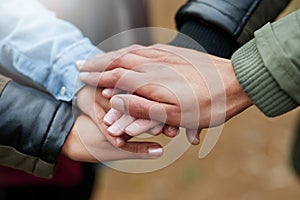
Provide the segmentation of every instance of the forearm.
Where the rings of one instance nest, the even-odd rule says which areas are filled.
[[[78,73],[74,63],[76,60],[87,59],[91,53],[97,51],[88,39],[84,37],[78,29],[69,23],[59,19],[51,12],[42,6],[38,1],[32,0],[25,1],[19,0],[2,0],[0,6],[0,64],[12,73],[17,73],[28,78],[34,82],[42,86],[55,97],[60,100],[70,101],[74,95],[83,85],[77,78]]]
[[[48,95],[27,87],[24,87],[10,80],[6,85],[0,97],[0,113],[1,117],[0,126],[0,164],[25,171],[34,175],[48,178],[52,176],[59,155],[62,147],[74,122],[71,106],[67,104],[55,100]]]

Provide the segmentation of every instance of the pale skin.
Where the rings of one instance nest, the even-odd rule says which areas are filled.
[[[73,160],[85,162],[98,162],[118,160],[129,159],[151,159],[160,157],[163,152],[161,145],[151,142],[128,142],[129,137],[122,137],[122,147],[116,147],[114,137],[110,136],[107,131],[107,127],[103,122],[103,118],[109,108],[109,102],[106,98],[102,97],[101,90],[99,90],[96,94],[100,104],[97,104],[92,97],[96,92],[93,88],[86,86],[77,94],[77,101],[78,107],[85,113],[78,116],[70,132],[62,149],[62,153],[64,154]],[[92,119],[87,116],[87,115],[91,116],[98,120],[97,126]],[[94,114],[97,113],[97,118]]]
[[[220,58],[193,50],[165,45],[160,44],[148,47],[135,46],[108,53],[93,60],[78,63],[78,68],[82,72],[80,76],[81,80],[89,85],[108,88],[117,88],[134,94],[115,94],[111,100],[111,107],[119,112],[128,114],[136,118],[149,119],[162,122],[177,127],[184,127],[194,133],[190,134],[198,138],[200,131],[204,128],[214,127],[224,123],[228,120],[246,109],[252,105],[251,101],[240,86],[236,77],[230,60]],[[105,118],[113,118],[110,111]],[[143,128],[137,124],[134,124],[136,129]],[[112,121],[117,121],[120,116],[116,116]]]
[[[85,87],[77,94],[77,105],[82,112],[86,115],[89,116],[98,127],[100,130],[104,124],[110,126],[114,121],[116,115],[120,115],[121,118],[123,113],[119,112],[111,112],[114,110],[110,110],[110,104],[108,99],[115,93],[111,90],[107,89],[104,92],[101,88]],[[154,135],[157,135],[163,132],[167,137],[173,137],[177,135],[179,131],[179,128],[170,126],[163,126],[158,122],[153,122],[149,120],[137,119],[128,115],[122,118],[126,120],[122,123],[122,119],[118,120],[118,133],[120,134],[115,135],[111,135],[106,132],[109,132],[109,128],[103,132],[108,141],[115,146],[121,147],[125,144],[126,140],[130,139],[132,137],[136,135],[132,134],[123,134],[125,129],[128,123],[136,122],[135,123],[143,124],[143,128],[147,126],[147,133]],[[116,113],[112,119],[104,118],[105,114],[103,114],[103,108],[106,114],[109,110],[109,112],[114,114]]]
[[[62,149],[62,153],[67,156],[71,159],[76,161],[87,162],[95,162],[93,163],[101,162],[117,160],[132,159],[151,159],[160,157],[162,154],[162,149],[160,145],[156,143],[144,142],[126,142],[122,148],[116,147],[109,142],[94,123],[87,116],[81,115],[76,120],[75,124],[72,129]]]

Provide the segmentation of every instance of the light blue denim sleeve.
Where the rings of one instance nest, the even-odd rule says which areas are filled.
[[[78,72],[75,65],[76,60],[88,59],[91,53],[102,53],[86,38],[84,38],[80,31],[68,22],[56,18],[55,14],[47,9],[36,0],[0,0],[0,65],[11,72],[24,76],[29,79],[40,85],[56,98],[60,100],[69,101],[73,98],[76,93],[83,85],[78,79]]]

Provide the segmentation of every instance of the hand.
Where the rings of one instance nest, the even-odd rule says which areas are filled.
[[[78,161],[87,162],[100,162],[117,160],[126,159],[144,159],[157,158],[161,156],[163,152],[162,148],[159,144],[155,143],[145,142],[126,142],[122,148],[115,147],[108,141],[104,135],[106,128],[104,124],[101,125],[101,130],[94,124],[92,120],[86,116],[82,115],[77,118],[75,123],[70,132],[62,149],[62,153],[69,157],[70,159]],[[100,113],[104,114],[103,111]]]
[[[159,122],[154,122],[147,120],[136,119],[133,117],[119,113],[114,112],[116,114],[109,118],[102,118],[105,114],[110,108],[110,103],[108,99],[112,96],[106,92],[110,92],[107,88],[104,93],[106,96],[102,95],[102,89],[86,86],[80,90],[77,95],[77,105],[83,113],[89,116],[99,128],[103,125],[103,123],[109,126],[114,125],[115,129],[109,128],[104,134],[108,141],[115,146],[121,147],[125,144],[127,139],[131,138],[131,136],[136,136],[148,130],[150,130],[147,132],[155,136],[163,131],[167,136],[172,137],[176,136],[180,128],[171,127],[167,126],[163,127]],[[124,135],[125,129],[128,125],[138,123],[141,127],[137,130]],[[110,132],[111,135],[106,133]],[[102,113],[104,109],[105,113]],[[110,115],[113,113],[110,111]]]
[[[88,84],[101,87],[117,88],[131,92],[137,95],[116,95],[111,100],[111,104],[114,109],[127,113],[134,117],[161,121],[174,126],[181,126],[192,129],[199,129],[211,127],[219,125],[223,123],[252,105],[251,101],[243,91],[236,78],[230,60],[223,59],[203,53],[188,49],[175,47],[167,45],[156,45],[149,47],[132,47],[105,54],[97,59],[85,62],[84,65],[79,66],[79,70],[83,72],[80,76],[82,81]]]
[[[177,127],[170,126],[166,125],[164,126],[161,122],[143,119],[137,119],[129,115],[123,113],[114,109],[111,109],[106,115],[104,119],[104,123],[109,126],[108,131],[111,135],[115,136],[119,136],[125,133],[133,137],[141,134],[147,132],[148,134],[157,135],[163,132],[166,136],[171,137],[175,137],[179,132],[179,128]],[[114,95],[122,93],[122,92],[123,91],[115,89],[107,88],[102,91],[103,96],[108,99],[112,98]]]
[[[101,88],[97,88],[86,86],[85,86],[77,93],[76,98],[76,103],[78,107],[83,113],[91,118],[98,127],[99,129],[103,124],[103,117],[105,114],[110,108],[110,104],[108,100],[102,96],[102,90]],[[121,147],[125,144],[125,141],[123,137],[114,137],[104,132],[106,137],[113,145]]]

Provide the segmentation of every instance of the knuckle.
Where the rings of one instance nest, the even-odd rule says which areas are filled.
[[[124,72],[125,71],[121,68],[117,68],[113,70],[112,69],[111,79],[115,82],[119,81],[122,76],[123,76]]]
[[[145,108],[143,104],[143,103],[132,101],[130,103],[134,109],[134,112],[137,117],[146,117],[144,116],[148,114],[145,112]],[[129,113],[132,113],[133,111],[131,112],[129,109]]]
[[[181,58],[178,56],[174,54],[166,54],[166,55],[161,57],[160,60],[160,62],[172,64],[186,64],[186,61],[182,58]]]
[[[110,60],[108,67],[113,67],[121,65],[120,64],[120,56],[113,56]]]
[[[128,62],[131,58],[131,52],[130,54],[129,52],[121,56],[116,60],[116,64],[119,66],[124,66],[128,65]]]
[[[167,115],[169,119],[172,119],[176,121],[180,121],[181,112],[180,108],[176,107],[177,108],[170,108],[166,109]]]

